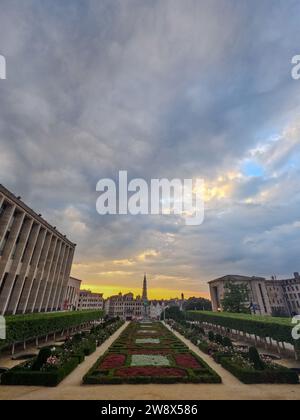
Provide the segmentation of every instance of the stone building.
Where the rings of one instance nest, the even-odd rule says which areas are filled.
[[[80,293],[80,290],[82,281],[78,279],[71,277],[69,279],[64,305],[64,309],[67,310],[74,311],[78,309]]]
[[[150,302],[150,309],[149,307],[150,313],[150,318],[153,320],[160,320],[161,318],[161,316],[164,311],[167,306],[168,308],[168,302],[162,301],[164,300],[158,301],[160,300],[155,300]]]
[[[251,309],[253,314],[273,316],[291,316],[300,314],[300,278],[299,273],[294,273],[294,278],[278,280],[274,277],[270,280],[258,277],[249,277],[233,275],[229,275],[209,282],[210,291],[213,309],[215,312],[223,310],[222,305],[222,301],[224,297],[226,283],[230,282],[247,285],[249,292],[249,300],[247,303]]]
[[[80,292],[78,304],[78,309],[79,311],[84,310],[103,310],[104,308],[104,303],[103,294],[98,293],[94,293],[88,290],[82,290]]]
[[[215,312],[223,310],[222,305],[222,301],[224,297],[226,284],[229,283],[243,284],[247,286],[249,291],[249,300],[246,304],[250,307],[251,306],[253,313],[260,315],[271,315],[272,311],[266,286],[266,282],[264,278],[256,277],[250,277],[235,275],[228,275],[209,282],[210,292],[212,303],[213,311]]]
[[[22,314],[26,313],[56,311],[63,309],[72,264],[76,245],[70,241],[54,227],[45,221],[42,216],[37,214],[17,197],[0,184],[0,314],[4,315],[11,314]]]
[[[287,316],[300,315],[300,277],[298,272],[294,273],[294,278],[288,279],[278,280],[274,277],[270,280],[266,280],[266,285],[272,309],[273,314],[280,316],[280,315]]]
[[[106,301],[105,308],[106,313],[111,317],[119,317],[125,320],[138,320],[142,318],[143,310],[143,300],[138,296],[135,300],[133,293],[129,293],[124,295],[123,296],[121,292],[119,295],[113,296]]]

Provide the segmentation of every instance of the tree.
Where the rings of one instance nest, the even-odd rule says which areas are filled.
[[[239,313],[251,313],[250,309],[249,300],[249,290],[247,285],[228,282],[225,286],[225,292],[224,297],[221,303],[224,311],[226,312]]]
[[[176,321],[181,321],[185,319],[185,315],[184,314],[180,309],[179,307],[175,306],[168,308],[165,311],[166,314],[164,316],[164,312],[162,313],[161,318],[163,321],[165,316],[166,319],[172,319]]]
[[[195,310],[199,310],[212,311],[212,305],[210,300],[203,298],[199,298],[193,297],[189,299],[184,303],[183,308],[186,311]]]

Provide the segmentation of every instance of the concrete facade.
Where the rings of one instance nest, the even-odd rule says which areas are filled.
[[[271,306],[273,311],[273,314],[287,316],[300,315],[300,278],[299,273],[294,273],[294,278],[289,279],[279,280],[272,278],[272,280],[267,280],[266,285],[270,301]]]
[[[0,184],[0,314],[3,315],[39,312],[49,312],[62,310],[67,288],[76,245],[70,241],[42,218],[22,202],[20,198],[15,196]]]
[[[74,311],[78,309],[80,293],[80,290],[82,281],[78,279],[71,277],[69,279],[64,305],[64,308],[67,310]]]
[[[243,284],[247,285],[249,292],[249,300],[246,305],[252,306],[254,314],[261,315],[271,315],[272,311],[266,286],[266,282],[264,278],[256,277],[250,277],[233,275],[229,275],[209,282],[212,305],[214,312],[222,311],[222,301],[224,297],[226,284],[231,282],[232,283]]]
[[[279,316],[291,316],[300,314],[300,277],[298,273],[294,273],[294,278],[283,280],[278,280],[275,278],[268,280],[264,278],[256,277],[250,277],[233,275],[229,275],[209,282],[210,292],[213,309],[213,312],[222,311],[222,301],[224,297],[226,283],[230,282],[247,285],[249,292],[249,302],[247,302],[253,313],[258,315]]]
[[[103,310],[104,308],[104,303],[103,294],[95,293],[92,292],[87,290],[82,290],[79,295],[78,308],[79,311],[84,310]]]

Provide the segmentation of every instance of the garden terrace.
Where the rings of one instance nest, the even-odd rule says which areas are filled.
[[[50,335],[65,332],[71,329],[83,327],[89,325],[95,321],[100,321],[103,317],[103,311],[83,311],[81,312],[62,312],[38,314],[18,315],[6,317],[7,336],[5,341],[0,341],[0,349],[2,349],[10,346],[14,347],[17,343],[24,343]]]
[[[277,364],[268,356],[259,354],[256,348],[250,348],[242,349],[235,347],[229,338],[219,334],[215,334],[211,331],[207,334],[196,325],[191,324],[189,325],[178,323],[173,321],[169,324],[177,331],[199,348],[203,352],[213,357],[216,362],[220,364],[242,382],[246,384],[299,384],[299,379],[298,374],[294,371],[286,368]]]
[[[149,324],[137,323],[131,323],[121,335],[117,341],[113,344],[105,355],[101,357],[84,378],[84,384],[118,384],[127,383],[131,384],[138,383],[220,383],[221,379],[206,363],[193,353],[171,332],[161,323],[154,322]]]
[[[240,334],[248,334],[255,337],[255,342],[259,337],[262,341],[266,342],[268,338],[276,341],[278,350],[280,353],[280,348],[279,343],[287,343],[294,346],[296,358],[300,358],[300,342],[293,339],[292,334],[292,330],[294,327],[290,318],[279,318],[258,316],[243,314],[219,313],[200,311],[189,311],[187,314],[187,319],[191,321],[197,321],[208,327],[212,326],[212,327],[228,329],[232,332],[236,331]]]
[[[52,387],[56,386],[80,364],[84,361],[85,357],[90,355],[96,351],[97,346],[101,345],[123,325],[123,321],[115,320],[114,322],[104,323],[94,328],[88,333],[79,333],[67,339],[62,347],[45,347],[40,350],[39,355],[26,362],[21,364],[6,372],[1,377],[1,385],[16,385],[45,386]]]

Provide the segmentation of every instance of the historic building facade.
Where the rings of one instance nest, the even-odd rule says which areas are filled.
[[[103,310],[104,308],[104,303],[103,294],[98,293],[94,293],[88,290],[81,290],[79,295],[79,299],[77,308],[79,311],[84,310]]]
[[[64,302],[76,245],[70,241],[42,218],[22,202],[20,198],[14,195],[0,184],[0,315],[56,311],[64,309]]]
[[[121,292],[119,295],[113,296],[108,299],[105,304],[105,310],[107,314],[111,317],[119,317],[125,320],[138,320],[142,318],[143,307],[143,303],[141,297],[134,298],[133,293],[129,293],[124,295],[123,296]]]

